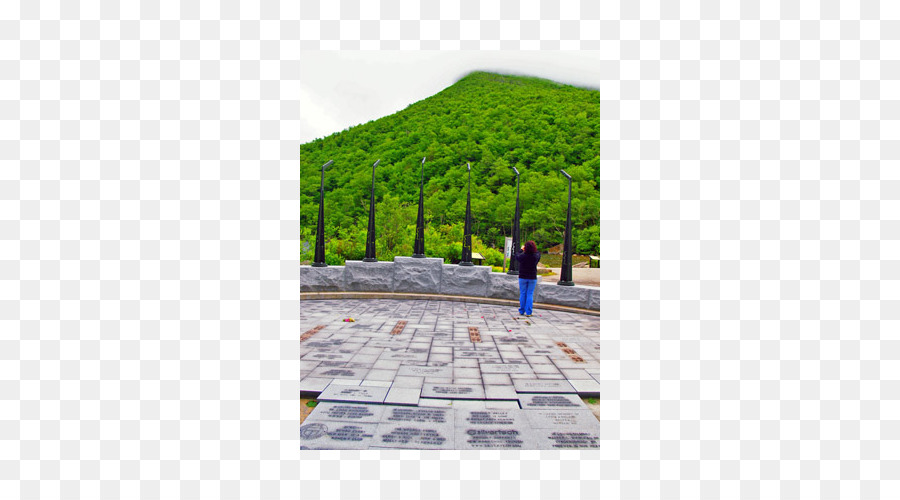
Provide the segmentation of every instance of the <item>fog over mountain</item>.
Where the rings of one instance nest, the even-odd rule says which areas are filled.
[[[599,52],[595,51],[308,51],[300,54],[300,84],[298,92],[301,115],[301,132],[298,140],[303,143],[397,112],[411,104],[439,92],[473,71],[484,71],[515,75],[539,77],[584,88],[598,89],[600,80]]]

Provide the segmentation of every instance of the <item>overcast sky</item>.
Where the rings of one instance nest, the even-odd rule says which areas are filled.
[[[480,70],[534,76],[583,87],[599,88],[599,52],[585,51],[303,51],[300,58],[301,70],[300,85],[301,133],[300,142],[304,143],[399,111],[411,104],[439,92],[470,72]]]

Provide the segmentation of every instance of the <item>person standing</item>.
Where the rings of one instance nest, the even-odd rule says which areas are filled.
[[[515,256],[519,265],[519,280],[520,298],[519,315],[532,316],[533,297],[537,282],[537,277],[536,266],[540,259],[541,254],[537,251],[535,242],[529,240]]]

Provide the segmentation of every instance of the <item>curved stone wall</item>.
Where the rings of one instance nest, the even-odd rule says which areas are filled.
[[[395,257],[393,262],[377,262],[347,261],[345,266],[312,267],[301,265],[300,280],[300,292],[355,292],[416,293],[495,298],[519,300],[518,277],[494,272],[487,266],[464,266],[444,264],[441,258],[427,258]],[[600,289],[596,287],[580,286],[558,286],[555,281],[541,282],[540,278],[535,294],[535,304],[552,304],[600,311]]]

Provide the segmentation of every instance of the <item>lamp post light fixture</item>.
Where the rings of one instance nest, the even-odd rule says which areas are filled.
[[[376,246],[375,227],[375,200],[374,196],[375,178],[375,167],[379,164],[380,160],[379,158],[372,166],[372,179],[370,199],[370,206],[368,224],[366,248],[366,255],[362,262],[377,262],[375,246]]]
[[[467,195],[467,199],[464,228],[464,235],[461,260],[459,264],[461,266],[474,266],[471,261],[472,255],[471,230],[471,215],[470,196],[471,174],[471,167],[469,163],[467,163],[468,174]]]
[[[516,200],[512,231],[512,246],[511,250],[509,271],[506,273],[509,275],[519,275],[519,263],[515,256],[520,247],[520,232],[519,221],[520,217],[519,204],[519,172],[515,167],[511,167],[516,175]]]
[[[568,180],[568,204],[566,228],[564,243],[563,258],[561,268],[560,279],[557,284],[564,286],[575,286],[572,277],[572,261],[571,238],[572,231],[571,210],[571,198],[572,180],[570,175],[563,170],[559,170]]]
[[[412,258],[425,258],[424,235],[424,212],[423,208],[424,168],[424,164],[427,157],[423,157],[421,164],[421,170],[420,193],[418,209],[416,233]]]
[[[325,262],[324,239],[324,173],[326,168],[334,163],[330,160],[321,166],[320,195],[318,219],[316,235],[316,243],[313,267],[328,267]]]

